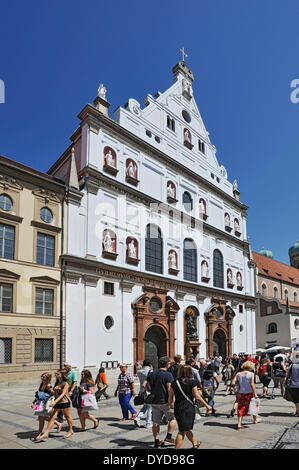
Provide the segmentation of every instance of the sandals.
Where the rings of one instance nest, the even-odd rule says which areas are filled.
[[[97,421],[98,422],[94,425],[93,429],[95,429],[99,426],[99,422]]]
[[[66,439],[70,437],[74,434],[72,430],[71,432],[68,432],[64,437],[64,439]]]
[[[194,450],[195,449],[198,449],[201,444],[202,443],[198,441],[196,445],[193,445]]]

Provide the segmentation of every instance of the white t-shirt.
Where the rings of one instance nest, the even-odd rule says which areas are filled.
[[[286,356],[287,355],[280,353],[274,356],[274,360],[276,360],[276,358],[281,357],[283,358],[283,362],[285,365],[286,360]]]

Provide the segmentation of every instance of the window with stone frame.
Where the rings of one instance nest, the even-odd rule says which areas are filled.
[[[0,312],[7,313],[11,313],[13,310],[13,285],[8,283],[0,283]]]
[[[262,296],[266,297],[267,295],[267,286],[264,284],[262,284],[261,288],[261,292]]]
[[[13,226],[0,223],[0,257],[8,259],[14,259],[14,255],[15,235],[15,227]]]
[[[197,282],[197,250],[193,240],[189,239],[185,239],[184,242],[183,260],[184,262],[183,268],[184,276],[184,280],[195,282]]]
[[[223,257],[222,253],[217,249],[215,249],[213,255],[213,283],[214,287],[224,288],[224,274]]]
[[[171,117],[167,115],[167,128],[173,131],[174,133],[175,131],[175,120],[171,118]]]
[[[55,238],[54,236],[38,232],[37,235],[36,258],[36,263],[42,265],[50,266],[54,266],[55,248]]]
[[[294,292],[293,299],[293,301],[297,303],[298,301],[297,292]]]
[[[274,298],[278,298],[278,288],[276,287],[274,287],[274,292],[273,290],[274,296]]]
[[[54,313],[54,289],[36,288],[35,291],[35,313],[41,315],[53,315]]]
[[[163,274],[163,241],[160,228],[153,224],[148,224],[146,229],[145,250],[145,269],[148,271]]]
[[[273,333],[277,333],[277,324],[275,323],[270,323],[268,326],[268,331],[266,331],[270,334]]]
[[[0,338],[0,364],[8,364],[12,363],[12,338]]]
[[[43,339],[45,338],[37,339],[36,337],[35,342],[35,355],[34,362],[53,362],[54,350],[53,345],[54,347],[54,343],[53,339]]]

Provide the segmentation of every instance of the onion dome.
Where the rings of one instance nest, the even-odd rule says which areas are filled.
[[[273,255],[272,251],[264,249],[263,247],[262,250],[258,253],[269,258],[273,259]]]
[[[299,254],[299,242],[297,239],[296,243],[289,248],[289,256],[296,254]]]

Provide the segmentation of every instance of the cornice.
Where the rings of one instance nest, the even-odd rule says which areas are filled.
[[[42,222],[36,221],[31,221],[31,225],[37,228],[50,231],[57,233],[59,233],[63,230],[60,227],[54,226],[53,225]]]
[[[197,295],[202,303],[204,297],[211,297],[220,296],[228,301],[237,300],[240,302],[246,302],[255,303],[255,297],[246,295],[241,295],[237,293],[224,291],[216,288],[192,284],[186,281],[180,281],[166,278],[158,275],[135,271],[126,268],[113,266],[94,260],[78,257],[71,255],[62,255],[61,258],[64,265],[63,270],[67,279],[69,273],[71,279],[76,279],[76,282],[79,282],[79,278],[88,275],[93,275],[101,277],[114,279],[123,282],[133,283],[137,285],[152,285],[159,288],[177,292],[179,296],[183,293]]]
[[[0,220],[3,219],[6,221],[9,221],[17,223],[22,223],[23,219],[24,218],[6,212],[1,209],[0,210]]]

